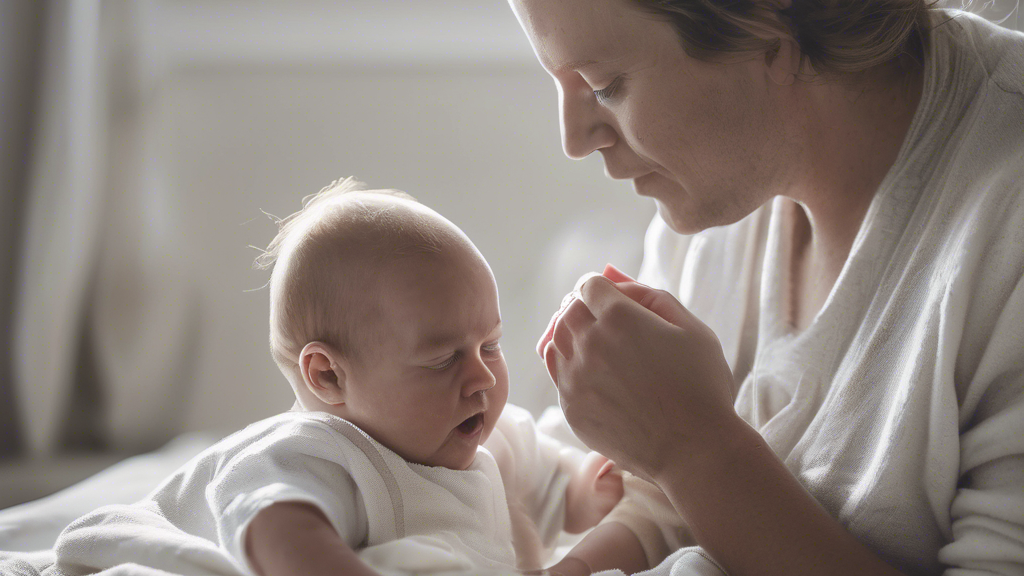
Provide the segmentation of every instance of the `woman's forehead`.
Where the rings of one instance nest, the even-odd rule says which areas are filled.
[[[574,70],[586,65],[618,57],[625,51],[639,48],[644,39],[646,28],[652,24],[652,19],[626,0],[510,0],[511,5],[544,67],[554,72]]]

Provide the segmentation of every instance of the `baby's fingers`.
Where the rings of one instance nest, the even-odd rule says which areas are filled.
[[[617,471],[612,471],[613,464],[608,472],[594,480],[593,487],[594,496],[599,500],[604,503],[601,507],[603,515],[608,513],[624,496],[624,481],[622,473]]]
[[[605,456],[595,451],[590,451],[584,458],[580,466],[581,472],[585,477],[597,479],[609,471],[605,469],[610,465],[614,466],[613,462]]]

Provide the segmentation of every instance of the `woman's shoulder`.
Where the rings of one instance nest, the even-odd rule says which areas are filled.
[[[951,173],[967,176],[974,180],[984,180],[988,175],[1006,173],[1008,164],[1019,170],[1024,153],[1024,132],[1020,128],[1024,121],[1024,33],[1010,30],[968,12],[949,10],[935,10],[933,16],[925,73],[925,85],[899,168],[907,169],[908,175],[925,186]]]
[[[1020,95],[1024,92],[1024,32],[1010,29],[1008,20],[1014,14],[1006,15],[999,24],[971,12],[956,10],[936,10],[933,22],[933,36],[939,41],[946,39],[971,62],[982,68],[985,74],[1003,90]]]

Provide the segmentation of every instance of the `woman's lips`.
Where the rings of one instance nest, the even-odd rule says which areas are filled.
[[[605,174],[610,178],[616,180],[634,180],[650,173],[651,168],[649,167],[640,166],[640,171],[633,169],[612,169],[605,163]]]
[[[641,187],[653,177],[658,173],[652,172],[633,179],[633,185],[634,189],[638,195],[645,195]]]

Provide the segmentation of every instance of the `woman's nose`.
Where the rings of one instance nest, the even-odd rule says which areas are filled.
[[[477,356],[472,358],[468,358],[465,367],[465,379],[462,386],[462,394],[467,397],[471,396],[477,392],[489,389],[496,385],[496,379],[494,375],[480,356]]]
[[[559,85],[560,104],[559,109],[563,149],[567,157],[574,159],[582,159],[594,151],[614,145],[617,137],[613,128],[601,118],[598,101],[591,90],[585,84],[578,88],[564,89]]]

